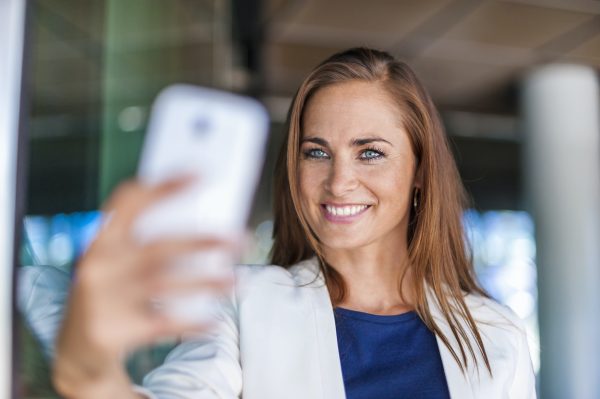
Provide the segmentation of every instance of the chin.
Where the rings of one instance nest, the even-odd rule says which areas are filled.
[[[355,236],[351,238],[338,236],[334,238],[325,238],[320,241],[324,249],[339,250],[350,250],[362,247],[368,243],[367,240],[360,239]]]

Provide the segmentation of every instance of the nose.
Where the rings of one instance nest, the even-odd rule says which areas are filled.
[[[331,162],[326,183],[327,190],[335,197],[341,197],[357,188],[358,182],[356,174],[350,162],[347,162],[340,158],[334,158]]]

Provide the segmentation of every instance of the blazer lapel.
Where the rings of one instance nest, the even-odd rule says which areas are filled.
[[[308,273],[304,273],[302,280],[306,283],[310,282],[307,287],[311,290],[312,303],[314,312],[316,337],[317,339],[319,369],[322,385],[322,399],[346,399],[338,347],[333,310],[328,291],[318,265],[318,261],[314,258],[305,261]]]
[[[471,378],[471,371],[469,367],[466,373],[464,374],[448,348],[437,334],[436,339],[438,346],[450,395],[452,399],[474,399]],[[430,311],[437,324],[440,329],[450,342],[452,347],[456,353],[460,354],[460,349],[456,341],[449,325],[439,307],[436,299],[432,292],[428,289],[427,296]]]

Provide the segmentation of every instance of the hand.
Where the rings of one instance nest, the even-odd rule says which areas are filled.
[[[95,386],[104,386],[120,383],[122,387],[130,384],[123,367],[124,357],[129,351],[162,338],[177,335],[183,332],[201,332],[210,326],[182,322],[156,310],[151,304],[154,298],[207,289],[225,292],[231,288],[232,280],[210,280],[189,277],[177,279],[169,271],[170,261],[183,254],[227,245],[233,249],[233,244],[213,239],[176,239],[156,241],[141,246],[131,235],[133,223],[143,210],[189,184],[189,179],[179,179],[151,188],[135,182],[123,183],[110,198],[105,210],[111,214],[110,220],[103,228],[78,265],[61,329],[58,335],[53,378],[56,386],[65,395],[78,395],[84,389],[88,391]]]

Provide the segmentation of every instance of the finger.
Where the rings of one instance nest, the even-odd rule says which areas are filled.
[[[140,259],[137,263],[137,267],[142,270],[142,274],[147,273],[151,274],[164,267],[167,267],[176,263],[187,255],[193,255],[197,253],[216,251],[222,251],[234,253],[239,243],[224,239],[206,237],[208,238],[188,239],[172,239],[156,241],[145,245],[139,248],[139,255]]]
[[[234,248],[235,254],[237,259],[242,259],[244,256],[252,253],[255,247],[256,242],[254,232],[248,229],[247,229],[237,237],[235,241],[236,245],[235,250]]]
[[[164,313],[158,313],[148,320],[148,326],[144,340],[150,343],[163,339],[179,339],[182,335],[187,334],[201,335],[213,333],[216,329],[218,325],[218,320],[190,321],[186,321],[178,319]]]
[[[130,181],[123,183],[119,186],[103,208],[104,211],[110,215],[110,219],[105,229],[120,235],[129,235],[133,221],[146,209],[153,204],[178,191],[190,185],[197,177],[187,175],[158,184],[154,186],[150,186],[136,181]]]
[[[239,246],[238,242],[233,239],[206,236],[202,237],[187,239],[165,239],[152,242],[140,247],[140,251],[147,257],[161,259],[172,257],[190,252],[216,250],[224,250],[233,251]]]
[[[161,276],[156,275],[146,281],[144,285],[145,289],[143,297],[147,298],[150,297],[159,299],[182,296],[198,293],[204,293],[209,292],[216,295],[225,295],[231,293],[235,283],[232,276],[206,277],[191,276],[185,273],[181,273],[177,275],[173,274]]]

